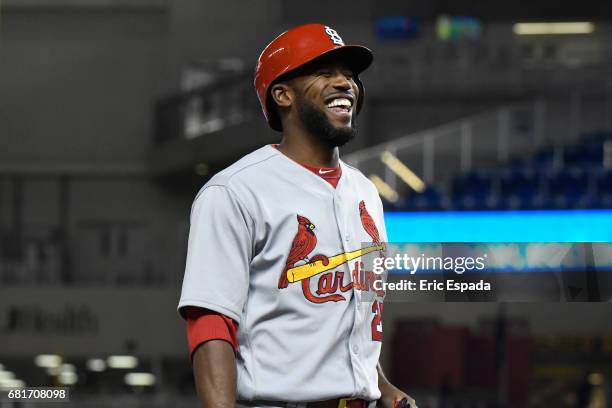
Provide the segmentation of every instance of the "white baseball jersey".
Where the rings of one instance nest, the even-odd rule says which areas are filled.
[[[362,258],[366,252],[378,253],[386,238],[381,201],[373,184],[357,170],[341,162],[342,174],[336,188],[318,176],[287,157],[272,146],[265,146],[248,155],[213,177],[201,190],[193,203],[185,274],[179,307],[192,306],[207,308],[222,313],[238,322],[237,389],[238,400],[262,400],[302,402],[354,396],[371,401],[380,398],[377,370],[382,338],[381,312],[384,293],[374,290],[377,276],[364,270]]]

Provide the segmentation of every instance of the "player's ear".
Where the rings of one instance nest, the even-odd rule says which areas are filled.
[[[285,108],[289,108],[292,104],[294,95],[293,94],[293,90],[287,84],[283,83],[278,83],[271,86],[271,96],[276,104],[280,107]]]

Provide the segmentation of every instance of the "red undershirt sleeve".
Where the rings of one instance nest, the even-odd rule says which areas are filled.
[[[238,324],[232,319],[220,313],[208,309],[195,307],[189,307],[185,309],[184,315],[186,319],[187,327],[187,335],[190,357],[192,358],[195,350],[202,344],[207,341],[214,340],[224,340],[231,344],[236,353],[238,345],[237,334]]]

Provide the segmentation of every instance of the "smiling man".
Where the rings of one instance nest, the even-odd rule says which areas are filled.
[[[386,238],[381,201],[372,183],[357,170],[340,161],[338,148],[357,136],[356,118],[364,102],[364,89],[358,75],[372,63],[372,52],[363,46],[345,44],[335,29],[319,24],[307,24],[285,32],[270,43],[258,59],[254,84],[266,119],[271,128],[283,133],[280,143],[258,149],[214,176],[199,192],[192,207],[188,254],[179,311],[185,318],[197,389],[203,407],[259,407],[372,408],[378,403],[384,408],[415,404],[414,400],[388,382],[378,362],[382,339],[383,293],[374,289],[376,277],[362,268],[361,257],[369,253],[382,254]]]

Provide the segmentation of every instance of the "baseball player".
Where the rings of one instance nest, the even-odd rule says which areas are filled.
[[[280,143],[259,148],[211,178],[200,191],[193,202],[185,275],[178,310],[187,321],[187,333],[197,388],[203,407],[264,407],[372,408],[378,402],[382,407],[415,406],[413,399],[389,383],[378,362],[382,338],[383,293],[374,289],[377,276],[365,270],[362,256],[383,252],[386,235],[381,201],[373,184],[358,171],[339,160],[338,148],[356,136],[356,119],[364,100],[364,88],[358,75],[372,63],[372,52],[364,46],[346,45],[336,31],[322,24],[307,24],[285,32],[271,42],[261,53],[256,67],[254,83],[265,118],[271,128],[283,133]]]

